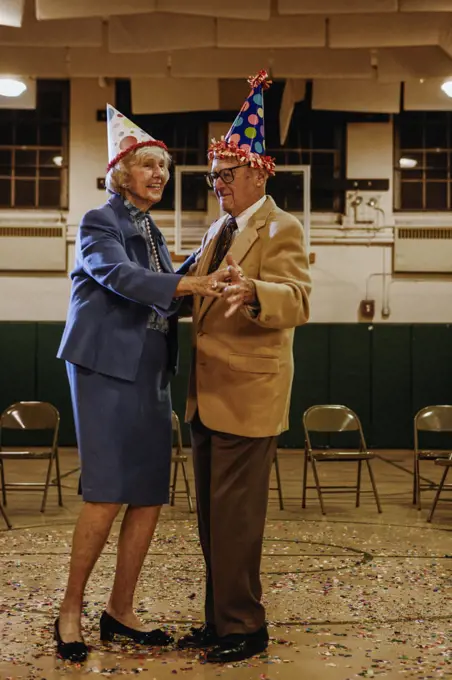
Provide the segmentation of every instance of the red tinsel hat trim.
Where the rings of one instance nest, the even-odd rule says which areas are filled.
[[[261,85],[263,90],[265,90],[269,88],[272,82],[269,78],[268,74],[266,70],[261,70],[254,76],[250,76],[247,81],[250,85],[252,89],[254,89]]]
[[[129,153],[138,149],[145,147],[150,147],[155,146],[163,149],[168,152],[168,148],[164,142],[157,140],[147,140],[149,141],[140,142],[132,145],[123,151],[117,154],[108,164],[107,169],[107,173],[120,161]]]
[[[270,156],[264,156],[254,152],[241,149],[236,143],[224,140],[224,135],[218,142],[213,138],[208,151],[208,159],[212,161],[214,157],[221,159],[230,158],[235,158],[240,162],[249,162],[252,168],[256,168],[260,167],[267,171],[268,175],[274,175],[276,166],[275,159]]]

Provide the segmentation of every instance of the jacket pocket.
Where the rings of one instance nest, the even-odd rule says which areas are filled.
[[[279,359],[276,357],[249,355],[229,354],[229,366],[232,370],[237,371],[253,373],[274,374],[279,372]]]

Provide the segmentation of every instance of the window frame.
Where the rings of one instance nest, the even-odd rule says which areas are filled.
[[[394,161],[393,165],[394,181],[394,193],[393,208],[395,213],[404,213],[409,212],[418,213],[435,212],[444,213],[452,210],[452,112],[446,111],[403,111],[394,117]],[[429,124],[428,116],[439,116],[444,117],[446,146],[427,146],[427,132]],[[402,125],[421,121],[422,128],[422,145],[402,146],[401,141]],[[419,184],[422,193],[421,198],[421,207],[406,207],[403,203],[403,184]],[[445,185],[446,193],[446,201],[444,207],[428,205],[428,187],[435,184]],[[400,159],[413,157],[421,157],[421,164],[411,169],[400,168]],[[447,154],[447,162],[445,166],[429,165],[429,154]],[[408,119],[412,115],[412,122]],[[441,173],[442,177],[437,176]]]
[[[5,165],[0,165],[0,182],[5,180],[10,183],[8,203],[0,204],[0,211],[11,210],[28,210],[56,211],[67,210],[69,205],[69,166],[70,80],[53,80],[37,79],[37,107],[33,110],[11,109],[0,109],[0,123],[11,126],[12,138],[10,144],[0,143],[0,152],[10,153],[10,158]],[[30,111],[34,114],[32,122],[36,129],[37,138],[35,143],[24,144],[17,141],[17,134],[25,116],[25,111]],[[59,199],[58,204],[40,205],[41,182],[59,182]],[[56,116],[50,115],[44,111],[41,105],[45,101],[45,97],[55,91],[61,95],[62,103],[60,114]],[[28,205],[21,203],[17,203],[17,193],[21,182],[34,182],[33,202]],[[48,144],[42,142],[41,137],[44,126],[59,125],[61,129],[61,144],[52,143]],[[41,163],[41,155],[47,152],[53,153],[54,157],[61,156],[63,160],[61,165],[45,163]],[[30,152],[34,154],[34,163],[21,165],[17,157],[24,152]],[[55,175],[46,174],[45,169],[55,171]],[[30,173],[26,172],[29,167]]]

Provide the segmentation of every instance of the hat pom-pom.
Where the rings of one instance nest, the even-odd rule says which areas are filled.
[[[268,74],[266,70],[261,70],[254,76],[250,76],[247,81],[250,85],[252,89],[262,86],[262,89],[265,90],[269,88],[272,82],[269,78]]]

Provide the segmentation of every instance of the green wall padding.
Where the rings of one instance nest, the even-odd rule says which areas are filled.
[[[2,322],[0,326],[0,408],[1,412],[9,406],[19,401],[34,400],[36,391],[36,341],[37,327],[36,323],[18,322]],[[15,446],[24,447],[31,446],[34,442],[38,445],[47,445],[47,438],[41,433],[36,433],[17,431],[10,431],[3,434],[2,441],[4,446]]]
[[[279,446],[287,448],[298,448],[302,446],[304,438],[302,423],[302,415],[307,408],[314,404],[328,403],[329,383],[329,328],[327,324],[309,324],[296,329],[294,345],[294,362],[295,368],[290,413],[290,429],[280,437]]]
[[[36,359],[36,400],[51,402],[60,412],[60,432],[59,441],[62,446],[74,446],[76,439],[72,413],[72,409],[69,386],[66,371],[65,362],[55,357],[59,346],[64,327],[64,323],[52,323],[39,323],[37,327]]]
[[[329,380],[330,384],[329,403],[346,405],[357,413],[361,421],[365,433],[369,432],[371,420],[370,352],[372,333],[367,325],[353,324],[339,324],[330,326]],[[353,433],[345,433],[331,436],[331,446],[336,447],[356,446],[357,436]]]
[[[374,324],[309,324],[296,330],[294,347],[295,369],[291,407],[291,429],[280,438],[280,447],[303,448],[302,414],[311,405],[325,403],[344,403],[357,412],[362,421],[368,445],[380,448],[412,448],[412,419],[419,408],[431,404],[452,403],[452,324]],[[15,401],[34,399],[50,401],[59,409],[61,416],[61,445],[76,445],[69,391],[64,362],[55,358],[64,323],[29,323],[1,322],[0,327],[0,406],[2,410]],[[181,419],[184,444],[189,445],[189,429],[183,422],[190,360],[191,324],[182,322],[180,326],[180,371],[172,384],[173,407]],[[426,446],[444,445],[435,437],[426,437]],[[331,437],[331,444],[347,445],[347,439]]]
[[[15,402],[35,399],[36,365],[36,345],[37,325],[33,323],[1,322],[0,327],[0,410],[3,411],[7,407]]]
[[[403,448],[412,445],[412,424],[413,418],[411,398],[412,392],[412,350],[411,346],[412,330],[411,325],[399,325],[395,324],[390,326],[382,325],[374,325],[372,332],[371,363],[371,414],[372,427],[371,432],[365,433],[370,445],[380,448]]]
[[[412,332],[412,377],[413,381],[412,402],[412,410],[413,416],[419,409],[432,404],[452,404],[452,325],[431,325],[414,325]],[[421,434],[420,446],[436,448],[441,447],[449,448],[451,444],[451,437],[443,434]]]

